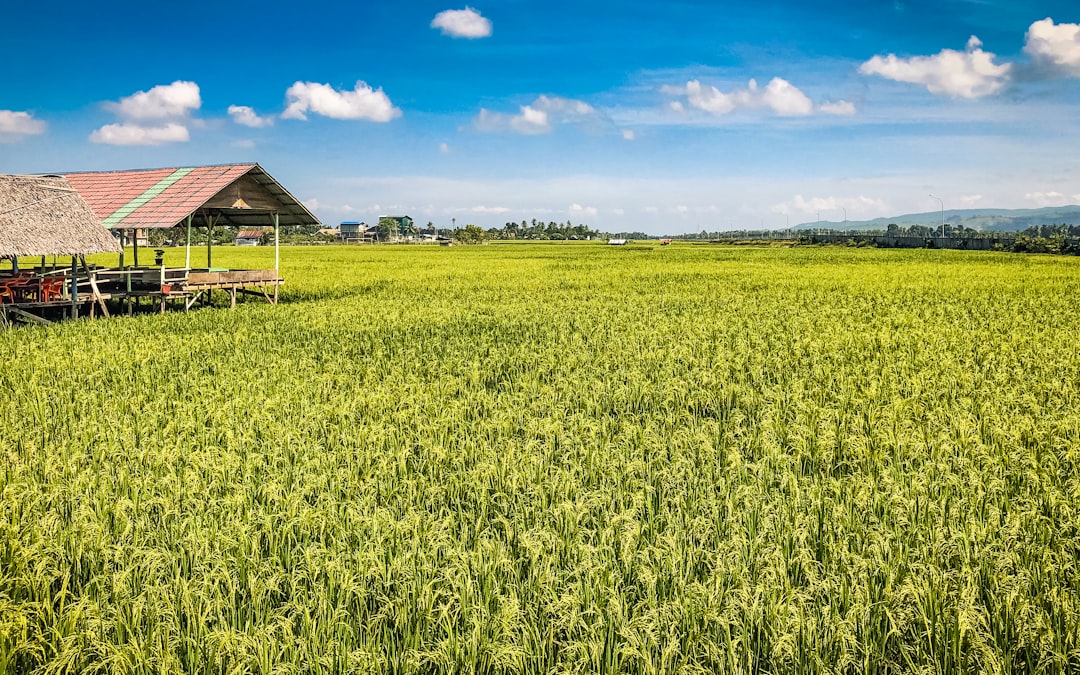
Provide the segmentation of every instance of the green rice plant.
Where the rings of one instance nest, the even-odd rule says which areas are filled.
[[[1078,260],[945,251],[522,243],[445,249],[411,246],[283,248],[283,303],[84,321],[0,331],[0,433],[0,673],[580,673],[1069,673],[1080,669],[1080,355],[1072,345],[1080,322]],[[233,267],[268,267],[272,250],[220,249],[214,262]]]

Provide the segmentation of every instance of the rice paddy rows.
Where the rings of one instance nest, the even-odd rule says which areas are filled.
[[[1080,266],[1072,259],[925,251],[495,245],[447,249],[375,247],[286,250],[284,304],[86,322],[0,333],[0,434],[0,672],[578,673],[1073,672],[1080,670],[1080,323]],[[269,251],[219,252],[227,266],[261,266]]]

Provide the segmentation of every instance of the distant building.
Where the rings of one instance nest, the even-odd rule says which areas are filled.
[[[265,232],[262,230],[252,230],[242,230],[238,232],[235,242],[235,246],[259,246],[261,239]]]
[[[365,222],[350,221],[340,222],[338,230],[338,237],[343,241],[353,243],[369,242],[374,240],[376,235],[375,228],[368,226]]]
[[[395,225],[393,237],[402,236],[411,236],[414,228],[414,220],[410,217],[406,215],[391,215],[387,216],[380,216],[379,222],[393,221]]]

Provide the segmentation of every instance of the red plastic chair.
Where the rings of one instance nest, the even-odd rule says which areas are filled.
[[[48,302],[61,299],[63,293],[64,279],[59,277],[49,277],[41,280],[40,285],[39,301],[44,302]]]

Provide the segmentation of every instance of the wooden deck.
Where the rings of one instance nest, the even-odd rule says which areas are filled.
[[[106,316],[119,312],[130,314],[149,311],[163,313],[172,308],[188,311],[198,304],[213,305],[215,292],[226,293],[231,309],[237,305],[237,298],[258,297],[272,304],[278,303],[278,291],[284,281],[275,270],[192,269],[156,267],[88,268],[79,270],[74,294],[72,298],[70,270],[52,270],[40,273],[35,279],[62,277],[64,281],[64,295],[43,300],[35,293],[33,284],[26,285],[12,298],[0,297],[0,329],[18,322],[47,324],[67,318]]]

